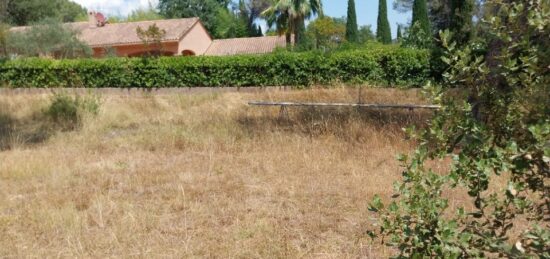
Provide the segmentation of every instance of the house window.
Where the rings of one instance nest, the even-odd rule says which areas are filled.
[[[194,52],[190,50],[184,50],[180,53],[182,53],[182,56],[194,56],[196,55],[195,52]]]

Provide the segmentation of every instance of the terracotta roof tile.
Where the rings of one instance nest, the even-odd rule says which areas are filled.
[[[136,29],[139,27],[146,29],[151,25],[156,24],[160,29],[164,29],[166,33],[164,41],[177,41],[193,27],[199,20],[198,18],[186,18],[184,19],[177,19],[148,21],[123,23],[107,24],[103,27],[92,26],[87,22],[70,23],[66,24],[80,32],[79,39],[92,47],[99,47],[120,45],[137,44],[143,42],[137,37]],[[30,27],[13,27],[11,31],[21,31]]]
[[[250,54],[261,54],[273,52],[277,47],[286,47],[286,40],[284,36],[281,37],[277,36],[265,36],[267,37],[243,38],[226,39],[218,40],[214,40],[210,47],[204,55],[211,56],[223,56],[227,55]]]

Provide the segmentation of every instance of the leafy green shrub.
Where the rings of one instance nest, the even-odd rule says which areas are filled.
[[[83,116],[86,114],[98,115],[100,107],[100,102],[98,97],[92,96],[81,97],[77,95],[73,97],[65,93],[57,93],[53,95],[50,105],[46,111],[46,115],[56,124],[65,130],[72,130],[80,126]]]
[[[12,87],[34,87],[39,88],[62,87],[83,87],[92,88],[119,87],[123,88],[134,87],[156,88],[161,87],[197,87],[206,86],[210,87],[233,86],[241,87],[252,86],[305,86],[315,84],[327,85],[336,82],[349,82],[378,83],[390,85],[415,86],[420,85],[430,79],[430,56],[429,51],[399,48],[392,46],[376,46],[369,49],[360,49],[323,54],[316,52],[293,53],[289,52],[279,52],[267,55],[251,55],[224,57],[195,57],[191,58],[173,57],[154,59],[127,58],[64,60],[25,59],[10,61],[0,65],[0,84]]]
[[[403,181],[395,184],[395,199],[385,205],[380,197],[376,197],[370,205],[371,210],[378,213],[380,220],[378,227],[369,233],[399,251],[399,258],[550,258],[550,49],[550,2],[543,0],[488,0],[488,4],[494,5],[495,17],[483,23],[487,28],[484,49],[474,42],[460,48],[449,42],[450,33],[442,33],[442,44],[447,50],[444,60],[449,67],[444,75],[445,87],[427,86],[434,103],[440,104],[442,108],[430,122],[429,129],[409,132],[421,143],[411,156],[402,156],[400,160],[404,164]],[[451,197],[465,189],[469,197],[458,202]],[[456,89],[466,94],[467,98],[456,97]],[[485,53],[479,49],[491,50]],[[439,162],[438,166],[429,166]]]

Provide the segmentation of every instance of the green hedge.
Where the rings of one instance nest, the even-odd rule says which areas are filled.
[[[50,88],[55,87],[84,87],[93,88],[116,87],[140,87],[153,88],[157,87],[242,86],[305,86],[314,84],[329,85],[337,82],[352,83],[375,83],[393,86],[418,86],[430,78],[430,57],[429,52],[395,47],[383,47],[374,49],[341,51],[329,54],[280,52],[267,55],[256,55],[221,57],[174,57],[154,59],[128,58],[61,60],[35,59],[24,59],[5,62],[0,67],[0,85],[19,88],[24,87]]]

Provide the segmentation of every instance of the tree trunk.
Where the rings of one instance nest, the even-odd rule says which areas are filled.
[[[297,18],[297,20],[295,23],[296,29],[295,27],[294,34],[295,32],[294,38],[295,36],[295,40],[294,44],[296,45],[299,45],[303,43],[302,41],[305,33],[305,19],[303,18]]]
[[[290,32],[286,32],[285,34],[287,47],[290,47],[292,43],[291,34]]]

